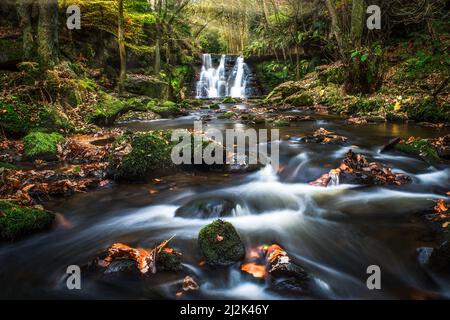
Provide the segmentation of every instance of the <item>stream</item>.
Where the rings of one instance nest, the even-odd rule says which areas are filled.
[[[346,125],[344,118],[314,114],[315,120],[295,123],[280,129],[280,163],[283,170],[277,173],[269,166],[254,172],[227,175],[215,172],[184,172],[162,177],[162,181],[143,184],[114,184],[107,188],[49,202],[46,207],[62,214],[66,222],[47,232],[36,234],[16,243],[1,245],[0,250],[0,297],[39,299],[49,298],[126,299],[175,299],[176,287],[188,272],[198,280],[201,290],[183,298],[208,299],[307,299],[316,297],[271,290],[264,280],[255,279],[239,270],[239,265],[223,268],[214,268],[199,265],[202,258],[197,246],[198,231],[214,219],[175,217],[176,209],[198,203],[213,203],[228,198],[236,204],[231,217],[225,218],[235,226],[248,249],[264,244],[278,243],[297,261],[310,272],[320,299],[399,299],[450,298],[450,281],[425,272],[418,264],[415,257],[416,247],[436,246],[433,236],[416,212],[430,207],[449,190],[450,170],[449,164],[434,168],[422,161],[395,151],[380,153],[380,148],[392,137],[435,137],[450,133],[449,129],[423,128],[415,125],[384,123],[355,126]],[[136,247],[148,248],[175,235],[170,245],[183,253],[184,272],[179,273],[160,273],[142,280],[130,279],[112,275],[82,278],[82,290],[67,290],[65,283],[65,272],[68,265],[85,265],[101,251],[117,241]],[[414,183],[397,187],[342,185],[326,188],[311,186],[307,182],[314,180],[338,165],[350,148],[412,177]],[[212,120],[204,124],[204,128],[247,128],[244,124],[230,120],[220,120],[212,110],[202,109],[180,118],[117,123],[118,127],[139,131],[163,128],[192,128],[194,121],[207,114],[212,115]],[[349,146],[290,143],[287,137],[300,137],[321,127],[349,138]],[[366,268],[371,265],[379,265],[382,273],[382,290],[368,290]],[[157,189],[157,193],[149,193],[149,189]],[[295,111],[306,115],[309,111]],[[221,105],[224,110],[231,106]]]

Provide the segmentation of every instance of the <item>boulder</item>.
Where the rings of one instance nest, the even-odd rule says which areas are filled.
[[[136,180],[140,181],[144,180],[157,172],[161,175],[161,171],[174,167],[174,165],[171,159],[172,144],[170,140],[171,131],[152,131],[152,132],[132,134],[126,134],[117,138],[113,145],[112,152],[109,163],[108,170],[108,175],[117,180],[126,180],[131,181]]]
[[[24,155],[27,160],[33,161],[38,159],[42,160],[51,161],[58,160],[58,143],[63,141],[65,138],[58,133],[56,133],[30,132],[24,139]]]
[[[151,76],[140,74],[128,74],[124,86],[125,90],[128,92],[140,95],[144,95],[152,98],[165,99],[169,99],[169,84],[161,80]]]
[[[8,201],[0,200],[0,241],[11,241],[34,232],[40,231],[50,227],[54,221],[55,215],[50,212],[38,207],[23,207]]]
[[[245,256],[245,247],[238,233],[231,223],[219,219],[201,229],[198,236],[198,243],[201,251],[207,263],[214,266],[227,266],[243,260]]]

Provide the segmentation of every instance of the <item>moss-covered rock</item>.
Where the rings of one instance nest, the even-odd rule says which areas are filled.
[[[425,161],[430,164],[435,164],[439,162],[440,158],[437,151],[433,145],[429,141],[425,139],[411,139],[407,141],[403,141],[400,143],[396,144],[394,148],[399,151],[416,156],[421,158]]]
[[[31,207],[23,207],[7,201],[0,200],[0,241],[8,241],[15,240],[30,233],[39,231],[50,227],[55,217],[53,213],[42,209]]]
[[[26,159],[32,161],[38,159],[50,161],[57,160],[58,158],[58,153],[57,144],[65,139],[64,137],[58,133],[50,133],[50,134],[42,132],[30,132],[24,139],[24,155]]]
[[[159,115],[164,118],[173,117],[174,117],[186,114],[184,110],[176,103],[172,101],[163,101],[162,103],[153,101],[147,105],[150,111],[151,111]]]
[[[153,174],[158,170],[160,174],[163,170],[173,167],[173,163],[171,159],[171,152],[173,144],[171,142],[171,131],[153,131],[153,132],[123,135],[116,140],[113,146],[113,150],[109,165],[109,173],[115,180],[144,180]]]
[[[162,251],[156,255],[156,266],[158,271],[181,271],[182,269],[181,258],[181,254],[173,250],[171,251],[173,252]]]
[[[237,113],[229,111],[223,113],[218,116],[219,119],[231,119],[235,117]]]
[[[220,108],[220,104],[218,103],[214,103],[212,104],[208,107],[212,110],[219,110]]]
[[[167,100],[169,96],[169,84],[161,80],[151,76],[139,74],[128,74],[126,80],[124,84],[125,90],[131,93],[148,96],[148,97]]]
[[[232,97],[225,97],[222,102],[222,103],[227,104],[234,104],[238,103],[238,100]]]
[[[277,127],[288,126],[290,125],[289,121],[285,120],[276,120],[272,122],[272,125]]]
[[[201,251],[207,263],[211,265],[218,265],[223,266],[230,265],[236,262],[243,260],[245,256],[245,247],[239,235],[231,223],[219,219],[201,229],[198,238],[198,243]]]
[[[17,100],[7,102],[0,99],[0,127],[7,135],[14,136],[22,136],[29,132],[30,130],[39,128],[39,129],[50,132],[57,131],[64,131],[69,132],[74,129],[69,120],[60,115],[56,108],[52,106],[29,105]]]

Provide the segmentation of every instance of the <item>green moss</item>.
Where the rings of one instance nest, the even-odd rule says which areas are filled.
[[[158,271],[181,271],[182,269],[181,259],[181,255],[176,253],[170,253],[162,251],[157,255],[156,260],[156,264]]]
[[[440,159],[436,149],[425,139],[419,140],[421,139],[417,139],[411,142],[405,142],[397,144],[395,147],[396,150],[409,154],[417,156],[423,159],[428,163],[432,164],[439,163]]]
[[[213,110],[219,110],[220,108],[220,104],[218,103],[214,103],[210,105],[209,108]]]
[[[422,100],[415,104],[411,105],[407,107],[407,114],[409,119],[414,120],[418,122],[426,121],[427,122],[433,122],[437,123],[442,122],[450,123],[450,104],[446,103],[439,105],[434,101],[430,98]]]
[[[310,106],[314,104],[314,101],[310,94],[305,93],[301,93],[301,94],[292,95],[284,100],[284,103],[299,107],[302,106]]]
[[[204,256],[207,263],[211,265],[229,265],[242,260],[245,255],[245,247],[239,235],[231,223],[219,219],[201,229],[198,236],[198,243],[202,253]]]
[[[171,131],[154,131],[149,133],[126,135],[122,136],[117,139],[113,147],[113,151],[120,145],[128,143],[131,145],[131,152],[122,157],[116,157],[114,153],[110,160],[109,170],[114,179],[122,180],[144,180],[150,175],[154,174],[157,170],[163,170],[173,167],[171,156],[172,144],[170,140],[171,136]]]
[[[0,169],[17,169],[17,166],[13,165],[14,164],[4,162],[0,162]]]
[[[64,140],[64,137],[57,133],[53,133],[49,134],[41,132],[33,132],[24,137],[24,154],[26,159],[29,160],[41,159],[50,161],[58,159],[57,155],[58,151],[57,148],[57,144],[63,140]]]
[[[236,113],[229,111],[224,113],[223,113],[218,116],[219,119],[231,119],[236,116]]]
[[[383,100],[379,98],[372,98],[360,97],[356,102],[349,105],[348,109],[348,113],[351,114],[357,114],[364,115],[368,113],[380,111],[384,104]]]
[[[238,100],[232,97],[225,97],[222,102],[222,103],[227,104],[234,104],[238,103]]]
[[[176,116],[180,114],[181,113],[181,109],[179,105],[178,106],[175,102],[169,101],[164,101],[163,103],[157,104],[153,103],[150,107],[150,110],[155,113],[163,117],[167,117]]]
[[[106,93],[102,92],[100,95],[100,100],[93,108],[91,113],[89,113],[87,118],[88,122],[96,124],[102,126],[111,126],[117,118],[131,109],[129,105],[126,104],[122,101]]]
[[[52,223],[54,219],[54,214],[50,212],[41,209],[30,207],[22,207],[7,201],[0,200],[0,241],[6,241],[15,240],[22,236],[48,228]]]
[[[279,127],[284,126],[288,126],[290,125],[289,121],[285,120],[276,120],[272,122],[272,125],[275,126]]]
[[[39,128],[43,128],[49,132],[62,130],[65,131],[72,131],[73,127],[70,121],[60,116],[53,106],[46,106],[28,105],[18,101],[7,102],[0,100],[0,127],[6,134],[14,136],[20,136],[24,135],[33,129]]]

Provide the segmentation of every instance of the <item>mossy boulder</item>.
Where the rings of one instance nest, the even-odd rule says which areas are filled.
[[[128,74],[124,86],[125,90],[131,93],[148,96],[148,97],[167,100],[169,96],[169,84],[157,78],[151,76],[140,74]]]
[[[224,113],[223,113],[218,116],[219,119],[231,119],[235,117],[236,115],[236,113],[229,111]]]
[[[430,164],[435,164],[440,162],[440,158],[436,149],[428,140],[424,139],[411,139],[407,141],[403,141],[395,145],[395,149],[402,152],[419,157],[425,161]]]
[[[245,256],[245,247],[238,233],[231,223],[219,219],[201,229],[198,236],[198,243],[201,251],[207,263],[211,265],[225,266],[230,265],[243,260]]]
[[[238,103],[238,100],[232,97],[225,97],[222,102],[222,103],[227,104],[234,104]]]
[[[113,151],[110,160],[108,172],[115,180],[126,180],[131,181],[140,180],[144,180],[156,172],[160,173],[165,170],[173,167],[173,163],[171,159],[171,152],[173,144],[170,140],[171,138],[171,131],[155,131],[146,133],[128,134],[122,136],[116,139],[113,146]]]
[[[51,132],[56,131],[64,131],[69,132],[73,130],[73,126],[69,120],[61,115],[54,106],[29,105],[17,100],[7,102],[0,99],[0,127],[4,133],[10,136],[22,136],[26,134],[31,130],[39,128],[42,131],[47,131]]]
[[[57,144],[65,139],[64,137],[58,133],[50,133],[50,134],[42,132],[31,132],[23,139],[24,143],[24,153],[25,159],[32,161],[38,159],[49,161],[58,160],[58,151]]]
[[[212,110],[219,110],[220,108],[220,104],[218,103],[214,103],[212,104],[208,107]]]
[[[158,102],[152,101],[147,105],[149,109],[150,110],[164,118],[173,117],[174,117],[186,114],[186,112],[176,103],[172,101],[168,101]]]
[[[40,231],[50,227],[55,217],[53,213],[39,208],[31,207],[23,207],[8,201],[0,200],[0,241],[11,241],[34,232]]]
[[[162,251],[156,255],[156,262],[157,270],[160,271],[172,271],[176,272],[182,270],[182,266],[181,259],[182,255],[172,249],[172,252]]]

